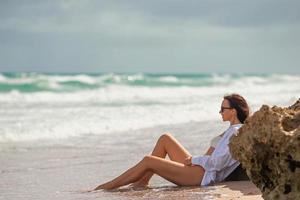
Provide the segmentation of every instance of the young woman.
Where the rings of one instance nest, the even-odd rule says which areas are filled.
[[[229,140],[238,130],[242,125],[249,114],[249,108],[245,99],[241,96],[237,94],[233,94],[224,96],[219,113],[221,114],[223,121],[229,121],[230,125],[228,129],[218,137],[213,140],[211,146],[204,156],[192,156],[172,135],[167,133],[162,135],[158,140],[151,155],[147,155],[137,164],[116,178],[95,188],[95,190],[104,189],[112,189],[132,183],[134,186],[138,187],[147,186],[154,173],[177,185],[184,186],[208,185],[213,183],[222,181],[238,167],[240,163],[232,158],[228,146]],[[170,160],[165,159],[167,154]]]

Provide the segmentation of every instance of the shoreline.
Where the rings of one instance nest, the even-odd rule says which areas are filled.
[[[257,187],[249,181],[233,181],[231,182],[222,182],[212,186],[202,187],[187,187],[169,186],[163,185],[165,186],[152,187],[145,189],[135,189],[124,187],[115,190],[109,191],[95,191],[91,192],[91,195],[99,198],[104,196],[111,199],[161,199],[165,200],[184,199],[200,199],[207,200],[205,199],[224,200],[233,200],[237,199],[250,200],[263,200],[261,193]]]
[[[9,199],[43,199],[47,200],[58,199],[80,199],[84,200],[93,199],[115,200],[140,198],[151,199],[167,199],[178,200],[183,198],[190,199],[211,199],[224,198],[233,199],[243,197],[258,199],[256,193],[258,191],[247,183],[240,184],[227,182],[207,187],[178,187],[158,176],[154,176],[150,183],[151,189],[147,190],[137,191],[129,190],[125,191],[121,189],[115,192],[106,192],[100,191],[88,193],[81,191],[86,191],[94,188],[101,183],[111,179],[118,175],[136,163],[151,151],[158,137],[165,131],[171,132],[192,154],[201,154],[206,150],[209,139],[220,132],[224,127],[220,126],[214,121],[209,122],[192,122],[181,124],[157,126],[149,128],[116,133],[105,135],[95,135],[85,138],[84,137],[71,139],[65,144],[53,144],[44,146],[33,142],[14,147],[0,152],[1,167],[0,198]],[[251,191],[247,192],[250,187]]]

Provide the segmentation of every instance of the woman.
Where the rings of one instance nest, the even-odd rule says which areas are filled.
[[[105,189],[112,189],[132,183],[135,186],[147,186],[154,173],[177,185],[184,186],[208,185],[213,183],[222,181],[238,167],[240,163],[232,158],[228,146],[229,140],[238,130],[242,125],[249,114],[249,108],[245,99],[241,96],[237,94],[232,94],[230,95],[224,96],[219,113],[221,114],[223,121],[230,121],[230,127],[218,138],[213,143],[216,145],[210,147],[205,155],[201,156],[192,156],[171,134],[163,134],[158,140],[151,155],[145,157],[137,164],[118,177],[106,183],[100,185],[94,190]],[[167,154],[170,160],[165,159]]]

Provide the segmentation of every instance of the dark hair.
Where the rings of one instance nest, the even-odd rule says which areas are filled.
[[[241,95],[233,93],[233,94],[228,95],[224,96],[224,99],[228,100],[230,107],[235,109],[237,113],[237,117],[241,123],[245,123],[244,122],[249,115],[249,107],[246,101]]]

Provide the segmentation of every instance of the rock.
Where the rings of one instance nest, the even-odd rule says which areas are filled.
[[[231,153],[235,159],[239,161],[246,170],[249,177],[254,184],[261,190],[263,198],[267,200],[283,199],[290,200],[300,199],[300,98],[295,104],[287,108],[283,108],[275,106],[270,108],[269,106],[264,105],[250,117],[246,121],[244,125],[240,128],[237,136],[232,138],[229,145]]]

